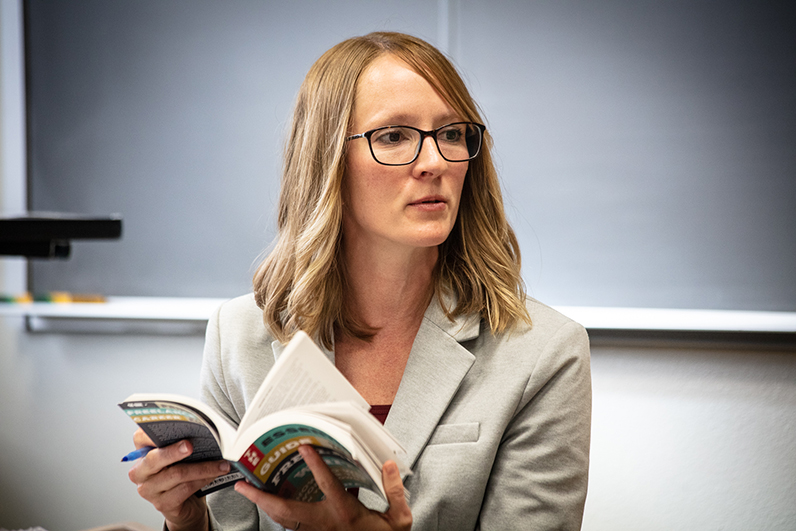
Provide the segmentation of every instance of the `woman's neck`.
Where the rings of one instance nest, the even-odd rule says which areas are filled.
[[[438,254],[437,248],[375,250],[364,246],[348,245],[344,241],[343,250],[347,285],[346,300],[349,309],[360,319],[372,327],[382,330],[404,326],[420,322],[433,293],[433,286],[432,282]]]

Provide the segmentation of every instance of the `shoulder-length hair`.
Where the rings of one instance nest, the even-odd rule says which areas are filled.
[[[359,77],[376,58],[389,53],[405,62],[435,88],[463,120],[483,123],[477,108],[457,70],[441,52],[421,39],[401,33],[378,32],[340,42],[321,56],[310,69],[300,89],[285,150],[278,214],[278,236],[273,249],[259,266],[253,280],[256,304],[263,309],[265,324],[282,343],[301,329],[331,349],[335,326],[343,333],[368,339],[375,331],[355,318],[345,305],[346,278],[340,250],[343,213],[342,192],[345,169],[346,141]],[[434,291],[449,319],[478,312],[494,333],[510,330],[521,322],[531,324],[525,304],[525,289],[521,278],[520,253],[516,236],[506,220],[498,177],[491,157],[492,139],[486,131],[481,153],[470,162],[463,187],[457,220],[447,240],[440,245]],[[444,300],[452,301],[453,307],[446,307]]]

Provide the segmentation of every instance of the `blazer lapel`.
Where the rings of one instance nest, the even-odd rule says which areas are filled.
[[[478,316],[450,321],[444,314],[435,298],[429,307],[415,339],[402,380],[385,425],[404,447],[407,452],[407,465],[412,468],[476,358],[459,343],[477,336],[481,322]]]

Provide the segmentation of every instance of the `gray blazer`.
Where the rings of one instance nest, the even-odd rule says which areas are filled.
[[[591,406],[591,389],[588,338],[583,327],[531,298],[526,302],[534,325],[529,329],[494,336],[477,316],[448,321],[435,299],[427,309],[410,354],[401,383],[385,425],[406,448],[413,474],[405,479],[414,520],[413,530],[580,530],[587,486]],[[267,333],[252,294],[223,304],[209,323],[201,379],[204,399],[237,424],[283,346]],[[228,530],[283,529],[230,488],[208,497],[214,528]],[[382,500],[365,489],[359,493],[361,501],[374,509],[385,510]]]

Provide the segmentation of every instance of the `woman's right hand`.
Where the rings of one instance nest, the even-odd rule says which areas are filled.
[[[368,509],[354,495],[348,493],[323,460],[311,446],[301,446],[298,450],[312,474],[318,486],[325,496],[324,501],[314,502],[304,502],[284,499],[256,488],[245,481],[240,481],[235,484],[235,490],[260,507],[273,520],[287,529],[300,529],[308,531],[357,530],[410,531],[412,524],[412,514],[405,498],[404,489],[398,467],[393,461],[387,461],[382,467],[382,479],[389,507],[386,512],[382,513]]]
[[[217,477],[230,471],[230,464],[226,461],[217,461],[193,463],[177,463],[191,454],[193,450],[189,441],[181,441],[170,446],[152,450],[127,473],[131,481],[137,485],[139,494],[153,505],[165,518],[168,531],[197,530],[207,530],[209,525],[207,510],[204,498],[193,496],[194,493]],[[134,435],[135,447],[154,446],[151,440],[140,428]]]

